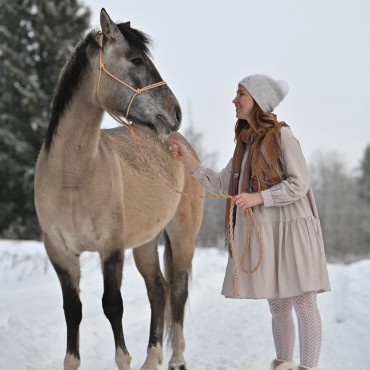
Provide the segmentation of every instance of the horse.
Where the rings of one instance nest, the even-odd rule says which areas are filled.
[[[184,192],[203,195],[202,187],[171,154],[167,139],[174,138],[190,146],[178,132],[181,122],[181,108],[175,96],[162,79],[154,64],[149,50],[150,38],[144,33],[131,27],[130,22],[114,23],[103,8],[100,14],[101,31],[91,31],[77,46],[61,72],[53,98],[49,125],[37,160],[35,172],[35,205],[46,251],[60,281],[67,332],[67,339],[64,370],[77,370],[80,366],[79,339],[79,326],[82,319],[82,305],[79,294],[80,271],[79,258],[84,251],[99,252],[104,283],[102,302],[103,312],[111,324],[115,345],[115,362],[119,370],[130,370],[131,357],[126,347],[122,325],[123,307],[121,288],[125,250],[132,249],[135,263],[145,282],[151,309],[150,331],[146,358],[141,369],[156,370],[163,360],[163,340],[167,331],[172,351],[168,369],[187,369],[184,356],[185,342],[183,331],[185,304],[188,298],[188,287],[196,237],[202,220],[203,200],[183,196],[169,189],[153,172],[126,127],[100,129],[104,112],[108,111],[115,117],[127,117],[156,167],[177,188]],[[157,247],[159,235],[164,235],[164,274],[161,270]]]

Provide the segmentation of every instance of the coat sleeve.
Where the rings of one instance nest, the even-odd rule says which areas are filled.
[[[201,165],[198,168],[192,175],[197,180],[202,184],[209,193],[226,194],[228,191],[230,179],[232,167],[232,158],[228,163],[226,167],[219,173],[212,170]]]
[[[304,197],[307,193],[310,187],[309,171],[298,140],[295,137],[289,127],[283,127],[281,130],[281,141],[284,161],[287,175],[287,179],[276,185],[268,189],[261,192],[263,202],[265,207],[275,206],[279,207],[288,205]]]

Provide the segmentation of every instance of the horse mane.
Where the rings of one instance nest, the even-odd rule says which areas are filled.
[[[96,51],[99,49],[99,45],[95,38],[98,32],[92,30],[76,47],[72,55],[64,67],[61,74],[53,96],[51,114],[48,128],[44,138],[44,143],[46,151],[50,150],[54,134],[57,130],[60,121],[74,94],[77,90],[86,71],[91,67],[86,52],[88,46],[91,45],[95,47]],[[117,26],[131,47],[150,56],[149,47],[151,43],[150,37],[140,31],[130,27],[130,22],[117,24]]]

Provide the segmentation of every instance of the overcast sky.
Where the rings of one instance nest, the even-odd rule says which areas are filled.
[[[193,121],[195,128],[204,135],[204,145],[207,152],[218,152],[219,169],[223,167],[232,155],[234,147],[233,128],[236,120],[234,107],[232,103],[238,82],[247,75],[258,73],[268,74],[277,79],[284,79],[290,84],[290,93],[275,111],[279,119],[288,122],[299,141],[308,162],[313,161],[317,152],[337,152],[350,169],[358,167],[366,145],[370,144],[370,121],[368,110],[370,103],[370,0],[364,0],[191,0],[158,0],[112,1],[83,0],[92,10],[92,27],[98,29],[100,8],[104,7],[114,21],[131,21],[132,26],[150,35],[154,41],[152,52],[156,66],[179,100],[183,110],[183,123],[181,133]]]

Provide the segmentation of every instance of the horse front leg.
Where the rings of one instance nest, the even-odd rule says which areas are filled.
[[[79,340],[79,326],[82,319],[82,304],[79,295],[80,268],[79,261],[79,257],[73,253],[68,254],[66,249],[61,247],[56,247],[46,234],[44,236],[44,240],[46,251],[59,279],[62,290],[63,298],[63,306],[67,330],[67,344],[66,353],[64,361],[64,370],[77,370],[80,365]]]
[[[122,275],[124,256],[124,252],[120,250],[116,250],[102,254],[101,253],[104,284],[104,291],[102,299],[102,304],[105,316],[107,317],[111,325],[114,337],[116,353],[115,354],[115,361],[119,369],[120,370],[130,370],[131,356],[130,356],[125,344],[122,324],[123,310],[123,303],[120,289],[122,281]]]
[[[144,279],[151,307],[151,318],[149,342],[147,350],[147,356],[145,361],[140,370],[156,370],[163,361],[163,343],[164,319],[166,304],[167,285],[161,271],[160,266],[157,249],[157,238],[151,242],[137,248],[133,250],[134,259],[137,267]]]

